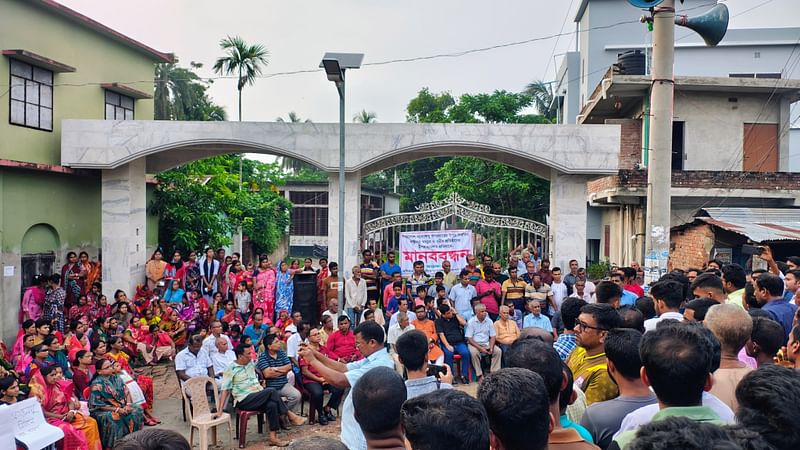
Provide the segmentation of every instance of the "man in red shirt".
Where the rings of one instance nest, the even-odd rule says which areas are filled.
[[[486,306],[486,310],[492,321],[496,320],[499,314],[499,306],[502,295],[502,290],[501,286],[494,278],[494,270],[486,270],[484,273],[485,278],[478,281],[476,285],[477,298]]]
[[[338,330],[334,331],[328,338],[326,346],[328,351],[337,358],[339,362],[347,363],[363,359],[355,344],[355,336],[353,332],[350,328],[350,321],[347,315],[343,315],[338,317]]]
[[[629,267],[623,267],[619,269],[619,271],[623,278],[623,289],[631,292],[635,294],[639,297],[644,297],[644,292],[642,287],[636,283],[636,279],[637,275],[636,269]]]

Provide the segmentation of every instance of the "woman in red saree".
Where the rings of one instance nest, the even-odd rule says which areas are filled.
[[[163,331],[167,333],[174,342],[177,347],[182,347],[186,341],[186,325],[179,317],[178,312],[174,309],[170,308],[170,311],[166,319],[161,321],[160,326]]]
[[[92,312],[93,308],[88,302],[88,298],[85,294],[81,294],[78,298],[77,304],[73,305],[69,310],[67,314],[67,321],[79,320],[83,317],[90,319],[93,314]]]
[[[75,358],[76,353],[81,350],[90,350],[90,343],[86,334],[88,326],[84,323],[79,321],[72,321],[70,324],[70,328],[65,338],[64,346],[67,351],[67,357],[70,362]]]
[[[227,325],[229,326],[237,322],[244,329],[244,321],[240,313],[235,307],[233,299],[229,299],[224,302],[224,309],[220,310],[217,315],[218,318],[221,322],[229,324]]]
[[[64,432],[64,439],[56,446],[61,450],[101,450],[102,446],[96,421],[89,416],[79,412],[80,404],[74,396],[72,382],[63,379],[62,370],[59,366],[53,365],[41,369],[41,377],[44,381],[44,386],[42,387],[43,397],[41,401],[44,414],[48,423],[57,427]]]
[[[28,319],[23,322],[11,351],[10,358],[12,363],[15,362],[19,355],[23,354],[30,350],[29,348],[25,350],[23,341],[26,335],[36,335],[36,330],[35,321],[31,319]]]

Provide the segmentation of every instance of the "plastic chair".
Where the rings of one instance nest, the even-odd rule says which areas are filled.
[[[190,420],[190,445],[193,444],[194,428],[197,428],[199,433],[199,450],[207,450],[209,445],[208,440],[208,430],[211,429],[214,445],[216,445],[216,427],[223,424],[227,424],[231,446],[233,450],[233,432],[232,428],[231,417],[228,413],[222,412],[219,403],[219,395],[217,390],[215,381],[211,378],[207,377],[193,377],[184,382],[181,392],[186,406],[184,409]],[[207,386],[210,382],[212,386],[215,404],[220,412],[220,417],[213,418],[206,393]],[[187,390],[191,394],[191,398],[187,396]]]
[[[183,420],[185,423],[187,420],[187,404],[184,396],[182,395],[181,399],[182,403],[181,410],[182,410]],[[178,385],[181,390],[183,389],[182,382],[182,381],[177,373],[177,371],[175,371],[175,375],[176,375],[178,381]]]
[[[453,355],[453,362],[454,360],[453,366],[455,366],[451,368],[453,375],[461,373],[461,359],[462,359],[461,355],[457,353]],[[468,366],[467,374],[467,378],[470,382],[473,381],[472,372],[471,362]]]
[[[265,420],[265,414],[259,411],[241,410],[234,407],[234,409],[236,416],[236,433],[239,448],[242,449],[246,447],[246,441],[247,425],[250,417],[254,415],[257,417],[258,429],[259,434],[263,433],[263,429]]]

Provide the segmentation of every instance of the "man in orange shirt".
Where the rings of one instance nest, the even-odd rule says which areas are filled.
[[[506,305],[501,305],[499,311],[499,318],[494,324],[496,332],[496,341],[498,345],[504,353],[520,336],[520,330],[515,321],[510,319],[510,308]]]
[[[429,361],[435,361],[435,365],[442,365],[444,361],[444,354],[438,344],[439,341],[434,321],[430,320],[427,315],[426,307],[423,305],[417,305],[415,308],[416,317],[417,319],[414,323],[414,328],[424,333],[428,338],[428,343],[429,347],[428,358]]]

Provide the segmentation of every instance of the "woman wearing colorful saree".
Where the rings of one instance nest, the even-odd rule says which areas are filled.
[[[294,287],[293,280],[293,273],[285,262],[281,262],[279,270],[276,275],[276,293],[275,310],[280,311],[284,310],[292,312]]]
[[[253,310],[260,308],[264,310],[264,317],[272,321],[274,320],[275,307],[276,273],[272,266],[271,261],[265,257],[261,257],[259,261],[259,265],[254,275],[254,283]]]
[[[193,251],[189,253],[189,259],[184,266],[185,268],[184,289],[186,292],[190,292],[196,289],[201,290],[201,274],[199,265],[197,261],[197,253]]]
[[[150,410],[154,402],[153,383],[153,378],[145,375],[136,375],[129,363],[129,355],[123,351],[123,342],[121,338],[114,336],[109,339],[107,353],[101,355],[99,347],[95,350],[98,360],[102,357],[113,361],[118,364],[118,369],[125,372],[124,377],[128,378],[128,382],[136,383],[142,392],[144,397],[145,402],[140,405],[144,412],[145,423],[150,424],[161,423],[158,419],[153,416]]]
[[[185,294],[184,288],[183,290],[180,285],[180,280],[174,279],[169,282],[169,287],[171,288],[166,291],[163,297],[167,302],[172,303],[179,303]]]
[[[77,321],[72,321],[70,324],[69,332],[65,335],[64,344],[67,353],[67,357],[71,362],[75,357],[76,353],[81,350],[90,350],[90,343],[88,337],[86,336],[87,326],[85,323]]]
[[[83,393],[88,386],[94,374],[94,368],[93,364],[94,356],[91,351],[79,350],[72,361],[73,376],[72,380],[76,397],[84,401],[88,400]]]
[[[183,290],[186,267],[182,259],[182,255],[179,250],[175,250],[171,261],[166,264],[164,274],[166,283],[164,297],[168,297],[174,288],[173,281],[178,281],[178,287]]]
[[[74,396],[72,382],[63,379],[62,370],[57,366],[50,366],[42,369],[42,376],[45,382],[43,390],[42,408],[47,422],[61,429],[64,433],[64,439],[56,446],[61,450],[101,450],[102,446],[100,440],[97,423],[93,418],[85,416],[77,410],[81,407],[78,400]]]
[[[17,370],[20,381],[24,384],[29,384],[40,372],[41,368],[53,365],[45,359],[49,356],[49,350],[47,346],[40,344],[33,346],[30,352],[30,357],[29,361],[21,370]]]
[[[175,309],[171,309],[167,318],[160,323],[160,326],[163,331],[167,333],[174,342],[177,347],[181,347],[185,344],[186,338],[186,325],[179,317],[178,313]]]
[[[34,321],[40,318],[43,312],[43,306],[45,298],[45,290],[44,286],[46,282],[46,278],[41,275],[34,275],[31,286],[27,287],[23,295],[22,303],[23,319],[29,319]]]
[[[159,282],[162,282],[165,276],[165,271],[167,264],[162,258],[163,257],[162,252],[158,249],[156,249],[151,256],[150,260],[145,264],[145,271],[147,279],[147,286],[150,291],[152,291],[157,287],[163,288],[163,285],[159,286]]]
[[[103,449],[111,449],[116,441],[129,434],[142,428],[144,418],[142,409],[132,403],[130,395],[120,377],[114,374],[114,362],[106,359],[101,359],[96,362],[95,367],[97,372],[90,385],[89,408],[92,416],[97,422],[100,433]]]
[[[61,279],[66,293],[65,306],[70,308],[77,300],[83,291],[85,284],[85,280],[87,273],[83,270],[76,253],[71,251],[67,253],[67,258],[68,262],[61,268]]]
[[[224,302],[224,307],[219,311],[217,315],[217,319],[224,323],[227,323],[229,326],[237,322],[243,329],[244,325],[244,321],[240,313],[235,307],[233,299],[229,299]]]
[[[24,350],[24,339],[26,335],[36,335],[36,330],[35,321],[31,319],[28,319],[23,322],[11,351],[10,359],[13,363],[22,354],[30,350],[30,348]]]
[[[92,313],[93,307],[88,304],[88,300],[86,294],[82,294],[78,296],[78,302],[72,306],[69,310],[67,314],[67,321],[79,320],[83,317],[89,318],[93,315]]]

